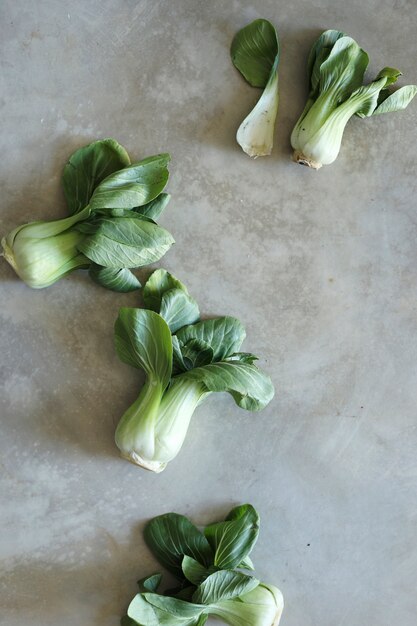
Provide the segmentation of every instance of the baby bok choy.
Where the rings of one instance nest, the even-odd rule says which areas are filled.
[[[165,514],[151,520],[145,528],[144,534],[146,543],[160,564],[175,577],[177,586],[164,593],[158,592],[163,578],[161,574],[154,574],[138,581],[140,593],[135,596],[129,605],[126,616],[121,621],[122,626],[154,626],[163,625],[203,626],[211,615],[232,626],[278,626],[283,610],[283,597],[278,588],[263,583],[247,572],[255,569],[249,556],[258,538],[260,522],[258,512],[249,504],[234,507],[223,521],[209,525],[201,531],[184,516],[174,513]]]
[[[411,85],[405,86],[395,91],[390,91],[390,86],[395,83],[401,74],[399,70],[388,67],[383,68],[371,83],[363,86],[364,74],[369,62],[368,54],[350,37],[344,33],[336,30],[326,30],[318,39],[313,46],[308,60],[309,94],[304,110],[291,135],[291,143],[294,150],[294,160],[299,163],[317,169],[334,161],[338,156],[345,126],[353,114],[362,118],[405,109],[417,92],[417,86]]]
[[[122,417],[115,433],[115,439],[123,457],[147,469],[159,472],[177,455],[184,441],[191,418],[197,406],[212,392],[228,391],[239,406],[247,410],[256,411],[265,407],[273,397],[274,391],[270,378],[252,363],[257,359],[254,355],[238,351],[245,337],[244,328],[238,320],[232,317],[223,317],[199,321],[199,307],[182,283],[166,271],[161,269],[152,274],[143,288],[143,298],[147,309],[121,308],[115,327],[115,344],[118,355],[123,362],[143,370],[146,375],[145,383],[137,399]]]
[[[278,87],[279,42],[276,30],[270,22],[264,19],[257,19],[239,31],[234,37],[231,48],[232,62],[251,86],[265,89],[254,108],[239,127],[236,138],[245,153],[252,157],[266,156],[272,153],[274,130],[279,98]]]
[[[33,222],[17,227],[2,239],[3,255],[23,281],[29,286],[35,288],[47,287],[75,269],[88,269],[92,279],[103,286],[116,291],[126,292],[139,288],[141,284],[129,269],[149,264],[160,259],[173,243],[173,236],[154,222],[170,199],[168,194],[162,193],[169,176],[167,166],[170,158],[168,154],[160,154],[132,164],[126,150],[113,139],[105,139],[90,144],[76,151],[70,158],[63,171],[63,186],[70,216],[59,220]]]

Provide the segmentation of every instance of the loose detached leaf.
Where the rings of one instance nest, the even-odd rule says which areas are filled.
[[[183,557],[188,555],[203,566],[207,567],[212,564],[213,554],[211,547],[204,535],[184,516],[173,513],[169,513],[152,519],[145,528],[144,537],[148,546],[160,563],[180,580],[185,577],[182,569]]]
[[[169,173],[167,167],[170,158],[169,154],[154,155],[112,174],[102,181],[95,189],[90,201],[90,207],[93,212],[101,209],[132,209],[150,202],[160,194],[168,181]]]
[[[88,205],[94,190],[101,181],[111,174],[130,165],[130,158],[125,149],[114,139],[104,139],[89,144],[73,153],[69,159],[63,171],[63,183],[64,193],[70,213],[73,214],[78,212]]]

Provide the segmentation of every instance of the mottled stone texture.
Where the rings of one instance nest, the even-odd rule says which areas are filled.
[[[260,577],[281,587],[287,604],[281,626],[414,626],[416,622],[415,541],[417,338],[416,101],[403,113],[349,122],[340,156],[335,164],[315,173],[290,162],[289,135],[306,98],[305,64],[309,48],[322,29],[345,29],[371,53],[370,78],[385,64],[401,68],[407,82],[417,82],[415,37],[417,12],[414,0],[304,0],[246,2],[235,0],[110,1],[4,0],[1,4],[1,234],[24,221],[62,216],[65,210],[60,182],[62,166],[72,150],[93,139],[114,136],[137,158],[162,151],[172,152],[171,204],[160,222],[173,232],[177,243],[162,263],[186,282],[205,314],[236,314],[248,328],[245,349],[257,353],[277,386],[276,399],[260,415],[243,412],[225,395],[213,396],[197,411],[181,455],[160,475],[152,475],[119,459],[113,440],[116,422],[140,389],[141,375],[118,361],[113,350],[112,327],[119,306],[139,303],[138,295],[115,295],[94,285],[80,272],[39,293],[24,286],[5,262],[1,262],[1,482],[2,626],[115,626],[134,591],[136,578],[157,569],[140,536],[144,521],[171,509],[188,514],[198,523],[208,523],[239,502],[251,501],[262,514],[262,532],[253,557]],[[234,32],[252,19],[263,16],[277,24],[282,43],[280,108],[273,156],[252,162],[234,142],[235,131],[258,97],[231,65],[228,49]]]

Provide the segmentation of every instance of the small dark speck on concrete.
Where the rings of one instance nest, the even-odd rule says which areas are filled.
[[[309,544],[308,542],[307,547],[310,547],[310,543]]]

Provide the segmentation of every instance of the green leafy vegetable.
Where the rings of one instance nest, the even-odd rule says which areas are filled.
[[[273,143],[275,121],[278,109],[279,96],[278,85],[278,68],[280,51],[278,37],[275,29],[271,23],[264,19],[257,19],[239,31],[234,37],[231,48],[232,62],[251,86],[265,89],[254,108],[239,127],[236,138],[245,153],[252,157],[265,156],[271,154]]]
[[[254,355],[239,357],[238,350],[245,337],[245,331],[237,319],[228,317],[199,321],[199,312],[197,304],[180,281],[164,270],[158,270],[151,275],[143,289],[144,300],[149,309],[121,309],[115,327],[116,349],[122,361],[144,370],[147,376],[145,383],[138,398],[123,416],[116,430],[115,439],[123,457],[148,469],[159,472],[178,454],[186,435],[191,418],[196,408],[209,393],[222,391],[229,392],[240,407],[255,412],[265,407],[273,397],[274,391],[270,378],[253,364]]]
[[[340,31],[328,30],[323,33],[314,44],[308,60],[309,94],[304,110],[291,135],[291,143],[294,150],[294,161],[318,170],[323,165],[332,163],[338,156],[345,127],[351,116],[365,117],[405,109],[417,92],[417,86],[410,85],[393,92],[388,88],[402,75],[398,69],[385,67],[369,85],[363,85],[364,76],[369,60],[367,53],[350,37]]]
[[[88,145],[76,151],[70,158],[63,171],[63,188],[71,217],[49,222],[34,222],[17,227],[2,239],[3,255],[19,276],[29,287],[40,288],[49,286],[66,274],[78,268],[89,269],[89,274],[94,281],[106,288],[121,292],[131,291],[140,287],[140,283],[129,269],[149,264],[160,259],[175,242],[170,234],[154,222],[167,205],[170,195],[162,192],[168,180],[168,170],[169,154],[155,155],[132,165],[125,149],[112,139],[105,139]]]
[[[160,594],[161,575],[153,575],[139,581],[140,593],[135,596],[129,605],[126,616],[121,621],[122,626],[153,626],[164,625],[203,626],[210,615],[218,617],[226,623],[235,626],[278,626],[283,608],[283,596],[276,587],[262,583],[256,578],[240,571],[237,555],[247,553],[256,542],[259,528],[259,515],[251,505],[247,504],[233,508],[224,521],[209,525],[201,532],[184,516],[173,513],[164,514],[150,521],[145,528],[145,541],[160,563],[177,578],[179,587]],[[234,555],[220,564],[218,558],[218,547],[223,544],[223,554]],[[213,549],[204,537],[210,537],[213,541]],[[254,533],[248,545],[248,530]],[[245,556],[252,568],[252,562]]]

